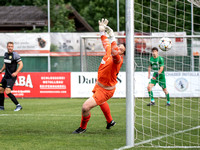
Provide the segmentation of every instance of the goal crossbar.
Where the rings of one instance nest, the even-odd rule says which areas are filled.
[[[185,36],[166,36],[169,38],[200,38],[200,35],[187,35]],[[161,38],[164,36],[148,36],[144,35],[146,36],[140,35],[135,35],[134,38]],[[80,37],[81,39],[92,38],[90,39],[100,38],[100,36],[82,36]],[[126,38],[126,36],[115,36],[115,38]]]

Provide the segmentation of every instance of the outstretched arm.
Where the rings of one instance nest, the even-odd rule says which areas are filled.
[[[110,55],[111,53],[111,46],[105,32],[105,26],[108,24],[108,20],[107,19],[103,19],[100,21],[99,19],[99,29],[101,37],[101,39],[103,46],[106,51],[106,55]]]
[[[108,26],[105,27],[107,32],[110,37],[111,41],[111,53],[113,57],[114,63],[120,63],[121,61],[121,56],[120,56],[118,51],[119,49],[119,47],[117,45],[113,30]]]
[[[111,46],[107,37],[105,36],[107,35],[102,35],[101,38],[102,43],[104,48],[106,51],[106,55],[111,55]]]

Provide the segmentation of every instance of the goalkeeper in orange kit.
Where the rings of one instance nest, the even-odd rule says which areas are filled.
[[[113,120],[111,115],[109,106],[107,102],[114,94],[116,88],[117,80],[117,76],[122,65],[123,61],[123,56],[125,53],[125,45],[121,44],[117,46],[114,35],[113,31],[108,25],[107,27],[108,21],[107,19],[102,19],[99,23],[99,30],[101,35],[101,39],[103,46],[106,51],[106,53],[103,58],[99,67],[98,72],[98,76],[96,84],[92,92],[95,93],[90,98],[86,100],[82,106],[82,117],[80,127],[72,133],[77,134],[84,133],[86,130],[88,121],[90,120],[91,115],[90,110],[94,107],[98,106],[99,105],[105,116],[107,121],[107,125],[106,128],[109,129],[116,124]],[[106,32],[109,36],[111,41],[111,45],[106,35]]]

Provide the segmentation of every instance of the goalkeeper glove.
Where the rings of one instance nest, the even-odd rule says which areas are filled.
[[[101,22],[99,19],[99,31],[101,32],[105,32],[105,27],[108,23],[108,20],[103,18],[102,18]]]
[[[111,44],[114,40],[115,42],[115,38],[113,30],[108,26],[105,26],[105,29],[111,40]]]

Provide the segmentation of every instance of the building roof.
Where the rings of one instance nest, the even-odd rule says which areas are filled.
[[[41,8],[34,6],[0,6],[0,26],[20,26],[34,26],[32,25],[41,26],[47,26],[47,16]]]
[[[7,28],[12,27],[19,27],[23,28],[26,27],[41,26],[39,27],[47,26],[48,24],[48,19],[47,14],[41,7],[33,6],[0,6],[0,28],[6,28],[6,31],[10,30]],[[75,23],[76,31],[83,32],[83,31],[87,31],[91,32],[95,30],[83,19],[83,18],[72,6],[68,5],[66,5],[66,8],[70,10],[71,12],[68,17],[70,18],[68,19],[74,19]]]

